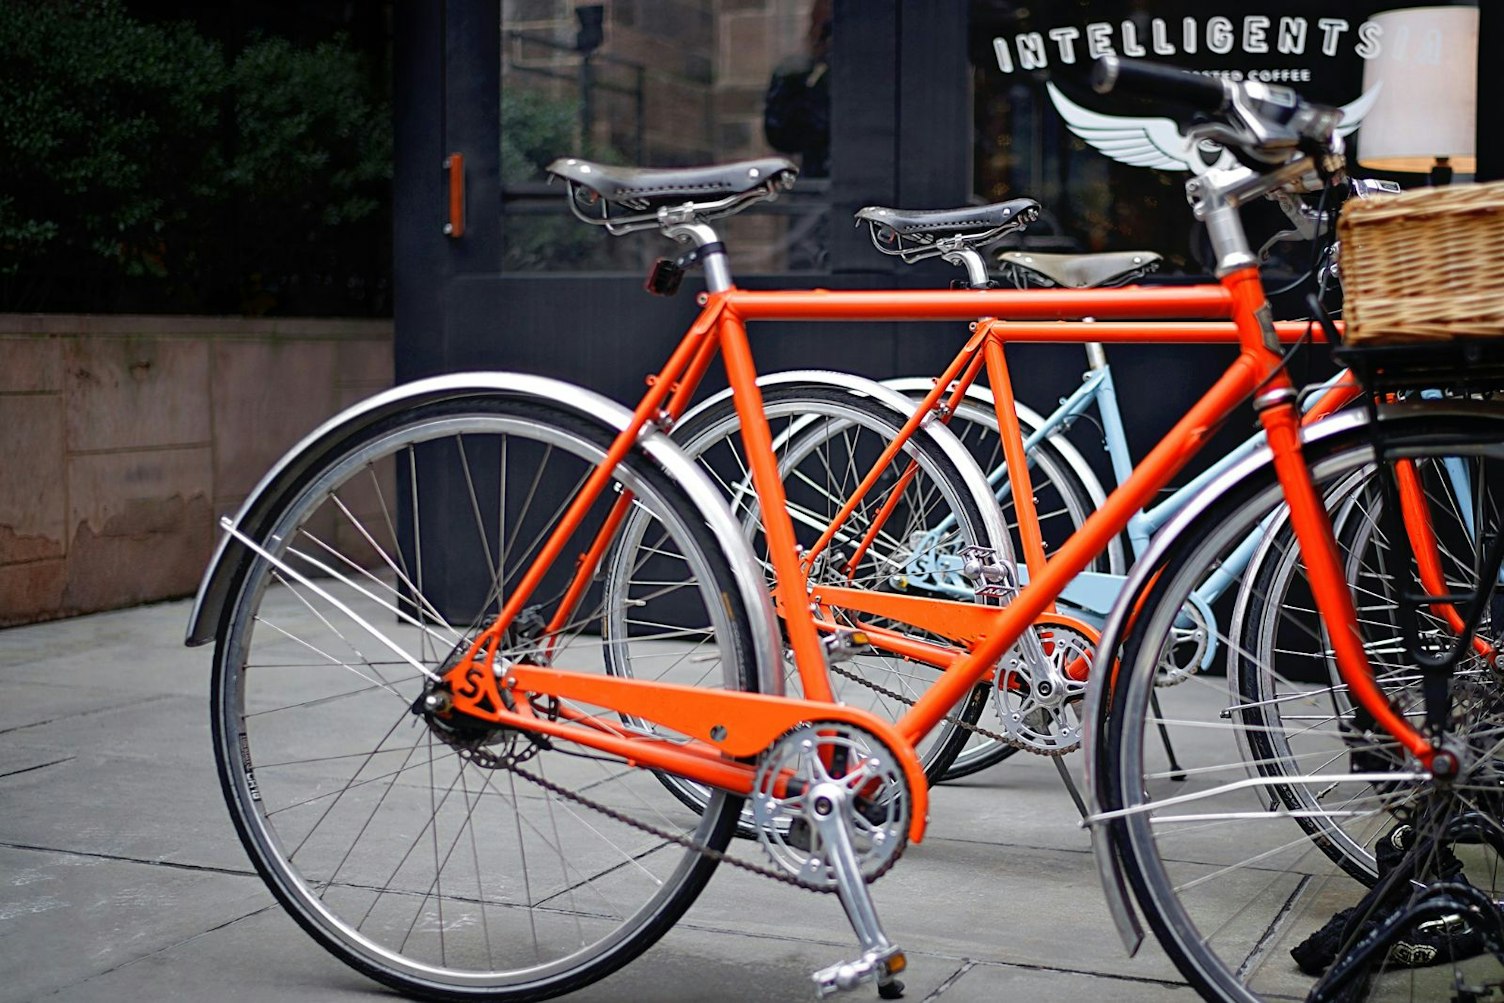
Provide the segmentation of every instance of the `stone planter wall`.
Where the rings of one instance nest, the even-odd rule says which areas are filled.
[[[193,594],[217,539],[217,517],[234,510],[277,457],[330,414],[392,383],[391,321],[132,316],[0,315],[0,627]]]

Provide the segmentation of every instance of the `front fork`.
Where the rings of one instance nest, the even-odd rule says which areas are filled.
[[[1275,469],[1291,513],[1290,521],[1304,558],[1313,598],[1327,628],[1338,670],[1354,699],[1381,729],[1394,737],[1428,770],[1445,773],[1456,769],[1450,754],[1439,756],[1440,750],[1397,711],[1377,683],[1358,629],[1358,619],[1325,506],[1313,482],[1299,443],[1299,416],[1294,405],[1297,394],[1282,371],[1271,378],[1266,389],[1255,398],[1254,405],[1267,436]]]

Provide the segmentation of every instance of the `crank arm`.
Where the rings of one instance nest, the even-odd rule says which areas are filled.
[[[852,925],[863,952],[857,959],[832,965],[813,974],[818,997],[824,998],[837,992],[854,989],[869,981],[876,981],[884,998],[892,998],[902,991],[901,984],[894,985],[893,977],[906,968],[906,958],[903,952],[889,941],[881,925],[851,839],[849,812],[850,792],[841,784],[827,781],[814,786],[805,796],[815,807],[810,819],[835,874],[837,895]]]

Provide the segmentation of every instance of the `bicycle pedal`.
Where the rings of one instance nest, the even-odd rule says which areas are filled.
[[[864,631],[842,628],[824,638],[822,642],[826,652],[827,660],[833,663],[846,661],[868,650],[871,645],[870,638]]]
[[[896,947],[884,949],[872,949],[865,952],[856,960],[832,965],[813,974],[817,997],[822,999],[839,992],[850,991],[870,981],[877,981],[880,996],[885,999],[899,998],[903,990],[902,983],[891,977],[906,969],[906,958],[902,950]],[[896,990],[888,987],[896,985]]]

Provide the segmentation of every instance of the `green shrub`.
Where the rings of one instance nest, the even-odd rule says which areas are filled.
[[[7,0],[0,8],[0,102],[0,176],[6,179],[0,200],[0,272],[14,280],[29,270],[33,287],[51,277],[60,282],[89,282],[115,275],[167,275],[178,267],[185,249],[176,237],[212,205],[219,158],[219,109],[227,75],[220,50],[185,26],[150,27],[131,20],[113,0],[44,3]]]
[[[0,9],[0,163],[0,309],[104,310],[125,309],[340,313],[381,311],[389,278],[390,113],[384,101],[374,98],[359,59],[341,39],[303,50],[280,38],[256,37],[233,59],[187,24],[151,25],[134,20],[116,0],[6,0]]]

